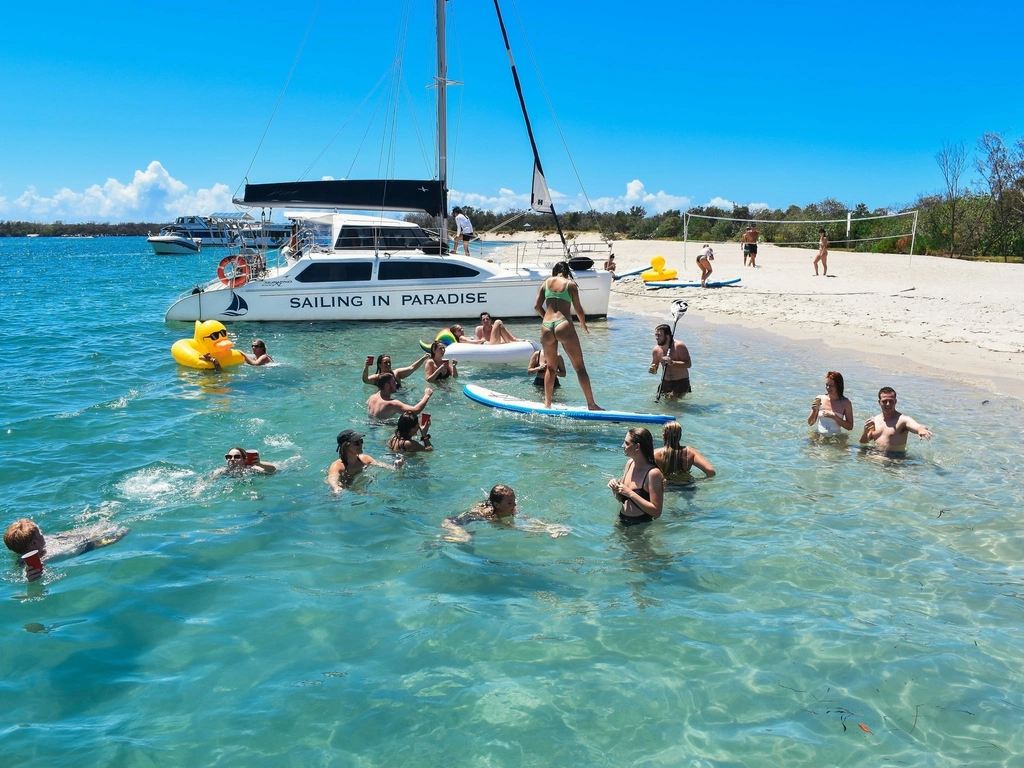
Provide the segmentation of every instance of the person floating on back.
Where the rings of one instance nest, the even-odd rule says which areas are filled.
[[[44,569],[43,560],[47,563],[72,557],[115,543],[129,533],[128,527],[120,527],[104,523],[54,534],[47,538],[38,526],[30,519],[24,518],[16,521],[7,528],[3,538],[6,547],[21,557],[24,563],[26,578],[30,581],[38,580],[42,575]]]

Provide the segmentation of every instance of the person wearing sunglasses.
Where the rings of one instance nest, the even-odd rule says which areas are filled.
[[[252,357],[243,352],[240,352],[248,365],[259,366],[274,362],[272,358],[268,355],[265,342],[258,338],[253,341],[251,346],[252,350]]]
[[[362,374],[362,381],[367,384],[376,385],[379,377],[385,374],[391,373],[396,377],[397,389],[402,389],[401,381],[413,373],[429,359],[429,354],[425,354],[409,366],[393,369],[390,355],[381,354],[376,357],[376,373],[370,373],[370,367],[374,362],[374,358],[371,354],[366,357]]]
[[[627,526],[649,522],[662,516],[664,480],[661,470],[657,468],[651,432],[644,428],[630,428],[621,447],[627,458],[622,480],[613,479],[608,482],[608,487],[621,505],[618,517],[620,525]]]
[[[226,475],[241,476],[247,473],[264,474],[273,474],[278,467],[270,463],[260,460],[258,451],[244,449],[238,445],[229,449],[225,455],[226,465],[216,470],[212,476],[216,478]]]
[[[405,461],[400,455],[393,465],[385,464],[362,452],[365,435],[349,429],[339,433],[337,437],[337,451],[340,457],[330,465],[327,482],[335,493],[339,493],[370,465],[389,469],[399,469]]]

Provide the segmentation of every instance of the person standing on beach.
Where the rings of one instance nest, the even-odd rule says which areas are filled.
[[[603,410],[595,402],[579,339],[571,317],[574,308],[583,331],[589,334],[584,311],[580,302],[578,286],[572,279],[572,273],[567,261],[560,261],[553,266],[552,275],[540,286],[535,303],[535,309],[542,318],[541,341],[546,361],[558,360],[558,343],[562,345],[577,375],[580,386],[588,405],[588,409],[594,411]],[[550,409],[556,380],[556,370],[549,364],[544,372],[545,384],[545,407]]]
[[[905,450],[908,433],[914,433],[921,439],[930,440],[932,435],[929,429],[908,416],[897,411],[896,406],[897,399],[895,390],[890,387],[884,387],[879,390],[878,397],[881,413],[865,422],[860,441],[863,445],[873,441],[877,448],[884,450]]]
[[[704,244],[703,249],[697,257],[697,265],[701,270],[701,286],[706,288],[707,278],[712,274],[713,270],[710,262],[714,259],[713,251],[708,244]]]
[[[469,218],[465,215],[460,207],[455,207],[453,211],[457,228],[455,240],[455,250],[458,251],[458,245],[460,238],[463,244],[466,257],[470,256],[469,243],[473,238],[473,228]]]
[[[813,263],[816,277],[818,274],[818,262],[821,262],[823,269],[823,275],[827,277],[827,265],[828,245],[829,243],[825,229],[819,229],[819,251]]]
[[[754,267],[757,253],[757,247],[759,232],[754,225],[749,225],[741,238],[744,262],[745,266],[749,256],[749,266]]]
[[[648,372],[653,374],[662,368],[663,376],[659,392],[667,396],[681,396],[691,392],[689,373],[692,363],[687,347],[683,342],[675,340],[670,325],[662,324],[655,328],[656,345],[652,351],[652,362]]]

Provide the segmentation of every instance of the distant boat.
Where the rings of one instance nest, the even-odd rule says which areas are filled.
[[[156,255],[179,255],[197,253],[201,250],[201,244],[184,233],[168,227],[161,230],[159,235],[149,236],[147,240]]]
[[[32,234],[27,234],[26,237],[31,238],[36,238],[40,237],[40,234],[36,233],[30,233]]]

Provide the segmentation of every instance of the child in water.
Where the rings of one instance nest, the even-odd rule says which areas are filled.
[[[30,581],[38,580],[43,572],[42,560],[49,562],[70,558],[116,542],[125,536],[130,530],[126,527],[118,527],[103,523],[83,528],[54,534],[48,538],[44,536],[40,528],[30,519],[24,518],[16,521],[7,528],[3,538],[6,547],[20,556],[24,556],[32,552],[37,552],[36,557],[25,559],[25,576]]]

